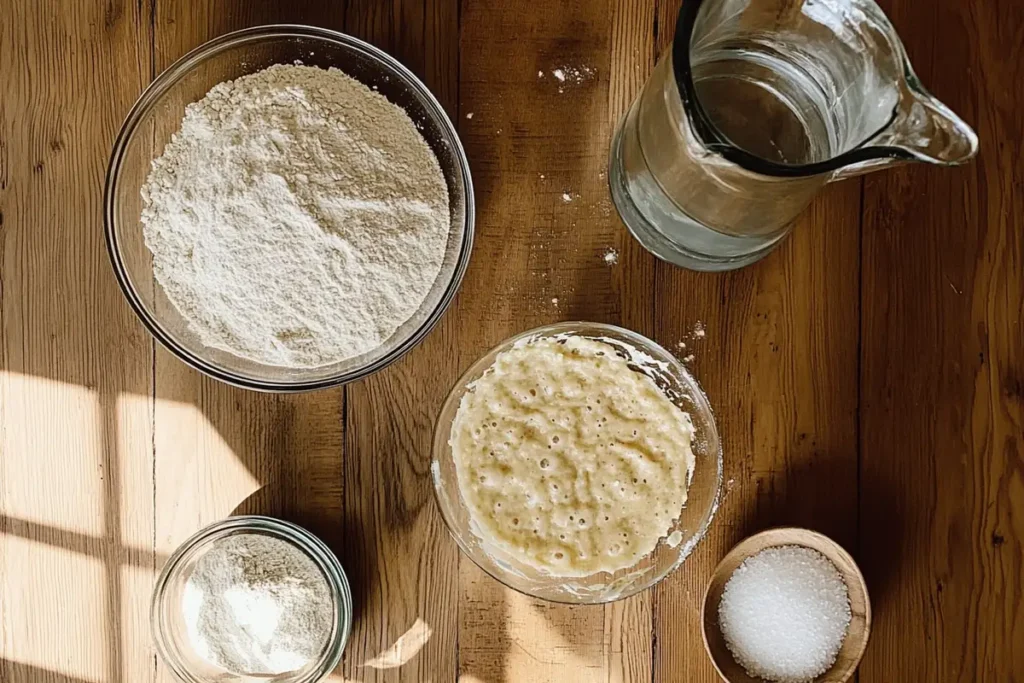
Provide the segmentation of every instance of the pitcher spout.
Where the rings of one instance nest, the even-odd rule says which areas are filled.
[[[829,180],[839,180],[909,162],[921,162],[947,166],[963,164],[977,155],[979,143],[976,132],[957,115],[925,89],[911,72],[901,89],[899,101],[890,124],[862,147],[865,151],[872,150],[871,156],[837,169]]]
[[[908,152],[915,160],[942,165],[955,165],[965,163],[976,155],[978,150],[978,138],[974,130],[951,110],[928,92],[916,79],[909,80],[901,104],[891,125],[882,135],[887,140],[877,142]]]

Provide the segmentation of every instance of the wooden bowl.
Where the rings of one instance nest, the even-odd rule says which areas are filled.
[[[706,592],[702,608],[702,632],[706,649],[719,675],[728,683],[763,683],[762,679],[751,677],[733,657],[727,646],[718,624],[719,603],[727,581],[743,561],[769,547],[792,545],[806,547],[818,551],[834,564],[847,586],[851,611],[851,619],[846,635],[833,667],[815,679],[813,683],[843,683],[851,677],[864,653],[869,637],[871,622],[871,611],[867,588],[862,575],[852,557],[838,544],[822,534],[802,528],[782,527],[767,530],[749,537],[737,544],[722,560],[714,570]]]

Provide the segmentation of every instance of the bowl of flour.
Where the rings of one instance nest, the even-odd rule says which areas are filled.
[[[241,387],[269,391],[302,391],[334,386],[361,378],[395,361],[425,337],[452,301],[467,266],[472,244],[474,208],[469,166],[453,124],[438,101],[414,75],[390,56],[363,42],[332,31],[304,26],[265,26],[225,35],[187,54],[152,83],[129,114],[115,144],[108,172],[105,201],[106,238],[115,274],[129,303],[152,334],[184,362],[215,378]]]

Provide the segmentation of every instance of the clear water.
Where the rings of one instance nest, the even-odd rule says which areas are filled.
[[[705,52],[694,66],[694,84],[706,113],[726,141],[760,158],[782,164],[805,164],[829,158],[836,143],[834,117],[822,87],[805,71],[773,49],[725,48]],[[696,270],[728,270],[760,260],[789,230],[785,222],[777,229],[727,233],[708,226],[690,216],[685,209],[688,188],[678,186],[679,178],[686,178],[685,167],[676,179],[659,179],[651,172],[650,155],[687,157],[683,149],[671,149],[684,143],[649,128],[640,134],[644,127],[664,124],[639,117],[640,102],[638,98],[620,126],[613,144],[610,174],[612,195],[624,220],[644,246],[665,260]],[[640,140],[655,138],[666,145],[656,150],[643,150]],[[742,202],[742,187],[736,200]]]
[[[694,83],[700,102],[709,118],[721,134],[735,146],[763,159],[778,163],[798,165],[822,161],[830,157],[837,139],[834,123],[836,106],[829,103],[824,91],[816,79],[781,52],[763,47],[757,50],[746,48],[720,49],[704,56],[693,68]]]

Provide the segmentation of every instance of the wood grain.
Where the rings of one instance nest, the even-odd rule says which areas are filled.
[[[658,262],[635,243],[614,214],[604,176],[612,130],[672,37],[679,0],[538,0],[532,3],[438,0],[249,2],[244,0],[7,0],[0,4],[0,600],[0,682],[119,683],[171,680],[148,640],[147,602],[155,573],[178,542],[201,526],[235,511],[273,513],[312,528],[341,556],[356,593],[356,626],[336,681],[506,681],[717,681],[700,637],[700,600],[714,565],[735,541],[768,525],[793,524],[824,531],[851,551],[863,567],[874,604],[874,633],[859,671],[859,681],[1024,681],[1024,546],[1024,148],[1024,7],[1017,1],[883,0],[925,84],[980,131],[982,155],[965,169],[901,168],[828,187],[777,252],[753,267],[723,275],[689,273]],[[459,126],[476,182],[477,244],[463,290],[441,324],[420,347],[385,372],[344,389],[294,397],[251,394],[202,378],[152,343],[123,302],[105,260],[100,205],[106,157],[120,121],[149,79],[184,52],[226,31],[269,22],[304,22],[350,32],[392,52],[427,83]],[[676,573],[652,591],[610,606],[577,608],[541,603],[511,592],[460,558],[433,505],[427,468],[434,415],[460,372],[495,343],[526,328],[567,318],[618,322],[688,356],[716,411],[726,462],[724,501],[708,537]]]
[[[135,4],[74,3],[58,11],[44,3],[0,3],[0,266],[0,679],[6,683],[126,682],[152,680],[153,654],[149,643],[147,603],[155,567],[163,562],[152,549],[152,343],[124,303],[111,275],[103,240],[101,212],[102,183],[109,147],[121,118],[149,77],[149,37]]]
[[[1022,46],[1024,39],[1024,6],[1011,0],[971,4],[946,0],[928,8],[909,0],[890,0],[882,4],[904,39],[911,62],[933,93],[977,128],[981,152],[972,164],[955,170],[912,166],[866,177],[864,208],[861,370],[861,560],[877,605],[874,637],[859,672],[863,683],[898,680],[967,681],[1024,681],[1024,583],[1024,277],[1024,102]]]
[[[344,393],[341,389],[300,396],[264,395],[229,387],[194,372],[161,348],[157,352],[155,363],[156,410],[154,471],[157,483],[155,498],[156,547],[168,553],[198,528],[231,514],[266,514],[294,521],[316,533],[338,554],[345,566],[344,479]],[[306,23],[340,29],[345,10],[345,3],[260,3],[195,0],[191,2],[157,2],[152,9],[155,53],[154,76],[188,51],[217,36],[246,27],[270,23]],[[163,680],[173,680],[164,667],[158,668]]]
[[[504,338],[542,323],[578,319],[625,323],[638,328],[653,327],[653,258],[638,248],[621,229],[609,199],[605,172],[612,129],[650,69],[653,4],[622,2],[536,3],[529,11],[510,3],[468,2],[462,7],[461,129],[477,185],[478,245],[456,314],[464,323],[458,341],[463,367]],[[459,651],[460,673],[465,681],[638,681],[650,679],[651,619],[647,594],[607,607],[573,607],[545,604],[516,594],[484,576],[471,562],[461,564],[460,636]],[[610,266],[603,258],[613,249],[619,264]]]
[[[778,250],[751,267],[725,274],[700,274],[659,263],[655,292],[659,311],[656,341],[669,348],[682,341],[694,356],[693,369],[715,409],[725,458],[725,485],[723,503],[707,537],[679,570],[654,589],[655,643],[655,682],[668,683],[678,681],[713,682],[719,679],[704,651],[693,646],[701,640],[699,613],[706,583],[719,558],[740,538],[770,526],[795,525],[822,531],[853,550],[857,539],[857,362],[859,319],[859,216],[861,187],[857,180],[828,187],[804,214]],[[678,2],[658,5],[659,44],[667,47],[673,31]],[[698,322],[705,331],[704,338],[693,334]]]
[[[392,367],[347,389],[345,478],[347,486],[345,505],[346,524],[354,531],[345,548],[364,604],[345,657],[344,674],[351,679],[365,681],[455,680],[457,669],[457,584],[459,556],[434,505],[429,465],[434,418],[457,372],[456,343],[451,339],[453,319],[449,315],[420,346]],[[350,2],[343,29],[390,52],[421,78],[455,121],[458,109],[458,4],[448,0],[432,0],[425,2],[398,2],[387,5],[371,1]],[[432,633],[421,649],[402,656],[403,666],[390,669],[373,666],[380,653],[391,651],[422,621]]]

